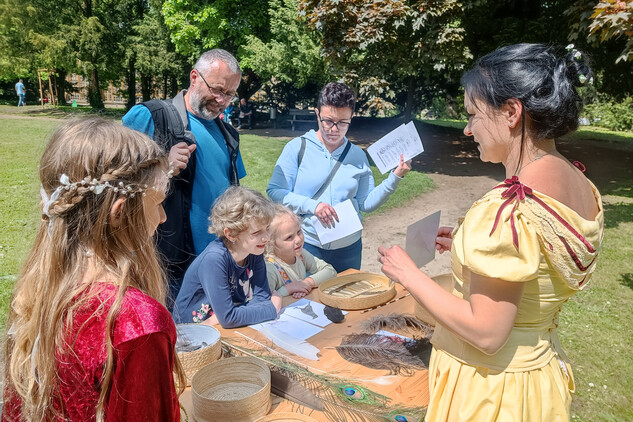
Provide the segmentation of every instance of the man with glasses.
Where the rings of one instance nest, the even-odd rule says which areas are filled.
[[[176,297],[186,270],[194,258],[216,237],[208,232],[210,210],[215,200],[231,185],[239,185],[239,179],[246,175],[239,149],[239,135],[235,128],[218,117],[236,97],[236,91],[241,80],[241,68],[233,55],[223,49],[213,49],[202,54],[191,71],[189,88],[181,91],[174,99],[165,101],[153,100],[134,106],[123,118],[124,125],[144,133],[152,138],[169,152],[170,172],[173,176],[172,186],[164,204],[167,220],[159,226],[157,233],[158,248],[167,265],[172,299]]]
[[[382,205],[396,189],[400,181],[411,168],[410,163],[401,158],[400,164],[380,185],[376,186],[365,152],[359,147],[351,144],[345,136],[351,123],[355,104],[355,93],[344,83],[328,83],[321,89],[316,109],[318,131],[312,130],[286,144],[277,162],[267,189],[270,198],[289,207],[300,216],[305,239],[304,247],[313,255],[329,263],[339,272],[351,268],[360,269],[362,257],[361,231],[327,244],[321,244],[311,219],[315,215],[326,228],[337,224],[338,218],[333,206],[350,199],[358,215],[362,219],[361,211],[370,212]]]

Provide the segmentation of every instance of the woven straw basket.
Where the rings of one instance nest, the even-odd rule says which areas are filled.
[[[208,345],[197,350],[189,352],[179,352],[177,353],[187,378],[187,386],[191,385],[191,381],[194,374],[200,369],[206,365],[218,359],[221,355],[221,347],[220,334],[217,329],[207,325],[199,324],[178,324],[176,327],[179,338],[185,337],[190,341],[201,343],[203,341]]]
[[[232,357],[218,360],[202,368],[192,378],[192,393],[193,411],[195,420],[199,422],[240,421],[254,421],[268,413],[271,407],[270,391],[271,387],[271,376],[269,368],[260,360],[250,357]]]
[[[434,318],[427,312],[425,308],[416,301],[414,307],[414,313],[417,318],[435,327],[436,322]],[[433,277],[432,279],[445,290],[449,292],[453,291],[452,290],[453,284],[452,274],[448,273]]]
[[[319,299],[323,304],[342,309],[349,310],[353,310],[366,309],[386,303],[396,295],[395,284],[386,277],[381,275],[365,272],[361,272],[352,274],[336,277],[326,281],[319,286]]]
[[[313,418],[307,415],[285,412],[275,414],[271,414],[257,420],[256,422],[302,422],[300,421],[309,422],[318,422]]]

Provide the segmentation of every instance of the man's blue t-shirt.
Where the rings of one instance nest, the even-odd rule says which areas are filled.
[[[19,82],[15,84],[17,95],[21,95],[25,94],[25,87],[23,83]]]
[[[208,232],[210,211],[215,201],[230,185],[230,159],[224,138],[215,121],[202,119],[188,112],[188,120],[190,128],[196,139],[196,167],[192,192],[192,203],[190,213],[190,221],[195,252],[198,256],[216,236]],[[151,113],[147,107],[139,104],[131,108],[122,119],[124,125],[130,128],[144,133],[153,138],[154,132],[154,124]],[[238,177],[242,179],[246,175],[240,151],[236,162]]]

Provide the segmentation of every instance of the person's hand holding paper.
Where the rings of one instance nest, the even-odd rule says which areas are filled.
[[[311,217],[312,223],[322,244],[326,244],[350,235],[358,231],[362,230],[362,225],[355,209],[350,199],[345,201],[334,206],[333,209],[338,217],[337,223],[332,222],[331,226],[327,227],[323,225],[318,217],[316,216]]]
[[[412,121],[396,128],[367,148],[367,151],[382,174],[383,174],[396,167],[403,161],[408,161],[423,152],[424,150],[421,140],[413,122]]]

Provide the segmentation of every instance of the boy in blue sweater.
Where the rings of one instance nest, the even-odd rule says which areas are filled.
[[[193,262],[186,272],[181,289],[176,300],[173,313],[174,319],[177,323],[195,322],[212,325],[218,322],[224,328],[231,328],[258,323],[276,318],[281,308],[281,297],[276,293],[271,294],[268,284],[263,254],[270,237],[268,228],[274,216],[275,210],[273,204],[260,193],[244,187],[235,186],[229,188],[216,202],[212,210],[210,231],[218,235]]]

